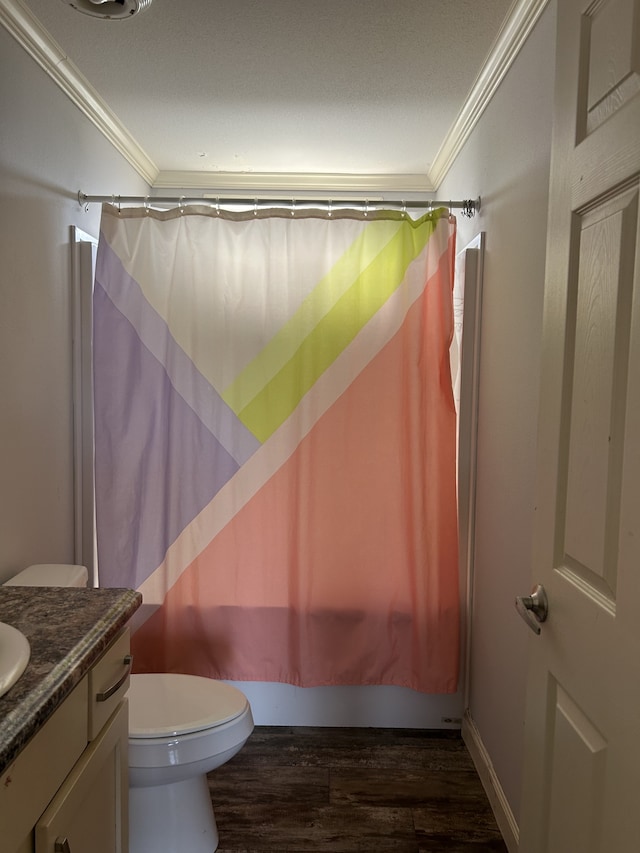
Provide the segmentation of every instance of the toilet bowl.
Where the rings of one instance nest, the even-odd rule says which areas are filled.
[[[129,695],[130,721],[129,725],[130,853],[156,853],[163,850],[193,853],[212,853],[218,845],[218,835],[206,775],[233,757],[242,747],[254,728],[250,706],[243,693],[230,685],[203,677],[183,674],[137,674],[131,676]]]
[[[213,853],[218,847],[218,833],[206,775],[230,759],[242,748],[254,726],[249,702],[241,691],[225,683],[196,675],[154,673],[131,675],[129,691],[129,853]],[[43,564],[29,567],[8,581],[7,585],[40,586],[87,586],[87,569],[81,566]]]

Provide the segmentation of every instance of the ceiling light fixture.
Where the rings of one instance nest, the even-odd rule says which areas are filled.
[[[127,19],[149,7],[151,4],[152,0],[61,0],[77,11],[91,16],[108,20],[118,20]]]

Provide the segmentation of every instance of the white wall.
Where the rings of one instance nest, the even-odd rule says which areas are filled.
[[[486,231],[479,402],[475,572],[469,709],[515,818],[519,818],[523,751],[523,727],[528,643],[533,636],[515,613],[514,596],[528,593],[531,585],[531,554],[540,348],[549,170],[555,33],[555,4],[549,4],[438,192],[439,198],[482,197],[482,212],[474,220],[459,219],[459,246],[464,246],[478,231]]]
[[[38,562],[73,562],[71,341],[70,324],[70,225],[75,225],[97,237],[101,209],[94,205],[86,214],[77,203],[76,192],[147,194],[146,184],[4,29],[0,28],[0,539],[0,582],[26,565]]]

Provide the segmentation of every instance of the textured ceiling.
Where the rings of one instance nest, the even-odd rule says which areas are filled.
[[[155,0],[149,9],[126,21],[102,21],[80,14],[60,0],[22,0],[161,172],[181,171],[202,172],[416,175],[426,174],[476,80],[512,4],[512,0]]]

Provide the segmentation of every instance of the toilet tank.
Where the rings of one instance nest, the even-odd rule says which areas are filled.
[[[28,567],[7,581],[3,585],[26,586],[80,587],[86,587],[88,582],[88,572],[86,567],[78,565],[56,564],[36,564]]]

